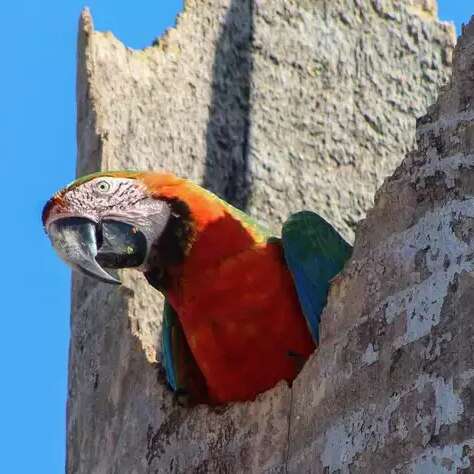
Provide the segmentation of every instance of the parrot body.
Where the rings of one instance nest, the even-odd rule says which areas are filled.
[[[170,387],[175,391],[189,394],[196,401],[216,404],[252,399],[281,380],[292,381],[315,348],[319,338],[319,318],[325,303],[330,280],[339,272],[350,255],[351,248],[328,223],[314,213],[304,212],[293,215],[284,226],[281,239],[272,236],[243,213],[194,183],[169,174],[124,172],[105,172],[76,182],[47,204],[42,218],[48,230],[48,221],[60,221],[63,216],[78,214],[52,211],[52,207],[67,208],[63,201],[67,192],[93,180],[108,179],[123,195],[129,180],[135,180],[142,191],[142,200],[147,209],[154,206],[156,201],[166,204],[166,210],[158,209],[167,219],[155,238],[149,238],[146,262],[140,267],[150,284],[163,293],[166,299],[163,328],[163,361]],[[95,262],[123,262],[114,266],[121,268],[134,251],[128,257],[116,249],[124,238],[124,228],[118,227],[117,220],[131,225],[138,221],[136,229],[126,237],[131,243],[142,226],[144,235],[151,235],[152,226],[142,218],[147,212],[135,209],[140,201],[130,199],[135,211],[119,219],[116,211],[106,216],[90,217],[91,212],[80,214],[103,224]],[[100,254],[109,233],[114,236],[115,250]]]
[[[206,381],[210,400],[214,403],[253,399],[259,393],[274,385],[280,380],[292,381],[315,346],[301,311],[293,281],[285,262],[281,244],[248,220],[228,204],[189,181],[171,179],[171,184],[165,185],[161,179],[156,183],[151,179],[147,185],[160,196],[171,201],[178,200],[186,205],[193,230],[192,245],[183,261],[168,267],[164,291],[168,302],[177,314],[190,349]],[[152,266],[147,274],[152,282],[155,270]]]

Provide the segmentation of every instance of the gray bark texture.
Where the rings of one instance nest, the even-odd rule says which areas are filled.
[[[295,472],[336,473],[470,472],[474,446],[474,371],[472,311],[474,246],[474,167],[474,23],[467,27],[456,49],[453,78],[438,101],[418,123],[418,151],[399,161],[415,145],[415,117],[423,114],[450,73],[454,38],[452,26],[438,22],[434,0],[254,0],[188,0],[176,26],[143,52],[128,49],[109,33],[95,32],[88,11],[81,16],[78,46],[78,175],[101,169],[163,169],[198,181],[276,230],[291,211],[312,208],[327,218],[350,239],[355,225],[373,204],[373,195],[385,177],[397,169],[377,193],[374,207],[358,227],[354,255],[341,278],[333,285],[323,318],[321,344],[290,389],[284,382],[253,401],[214,409],[204,406],[189,409],[178,405],[165,385],[159,362],[161,298],[135,271],[122,272],[124,285],[118,289],[74,274],[73,284],[67,425],[67,473]]]

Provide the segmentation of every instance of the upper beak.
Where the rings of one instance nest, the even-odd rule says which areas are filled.
[[[55,249],[61,258],[73,268],[107,283],[120,284],[120,280],[103,269],[105,268],[122,268],[141,265],[146,255],[146,238],[131,225],[116,221],[105,221],[98,224],[86,218],[71,217],[57,220],[49,225],[47,232]]]

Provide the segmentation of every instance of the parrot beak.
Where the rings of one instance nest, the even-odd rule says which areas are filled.
[[[109,220],[98,224],[86,218],[68,217],[52,222],[49,226],[47,232],[53,246],[61,259],[78,271],[107,283],[121,284],[120,280],[103,269],[135,267],[141,265],[145,259],[147,250],[146,237],[133,226],[122,222]]]

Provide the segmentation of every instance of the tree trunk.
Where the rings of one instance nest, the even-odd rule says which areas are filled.
[[[468,319],[472,308],[472,227],[474,223],[472,154],[474,130],[471,101],[474,96],[474,24],[466,30],[457,50],[454,79],[439,101],[418,124],[418,152],[409,156],[379,191],[374,209],[358,228],[354,256],[341,278],[333,286],[323,318],[321,345],[290,389],[284,382],[252,402],[212,409],[204,406],[188,409],[178,406],[163,381],[159,363],[160,297],[136,272],[124,272],[120,290],[74,274],[69,375],[67,471],[71,473],[266,472],[435,472],[450,472],[469,467],[474,438],[471,395],[474,363],[469,349],[474,331]],[[453,40],[452,26],[437,22],[434,1],[304,0],[299,1],[188,0],[177,25],[155,45],[142,51],[130,51],[109,33],[94,32],[89,13],[81,16],[78,51],[78,174],[104,169],[166,169],[201,182],[276,230],[290,212],[304,208],[318,210],[348,236],[372,203],[373,192],[414,145],[415,116],[422,114],[449,73]]]

